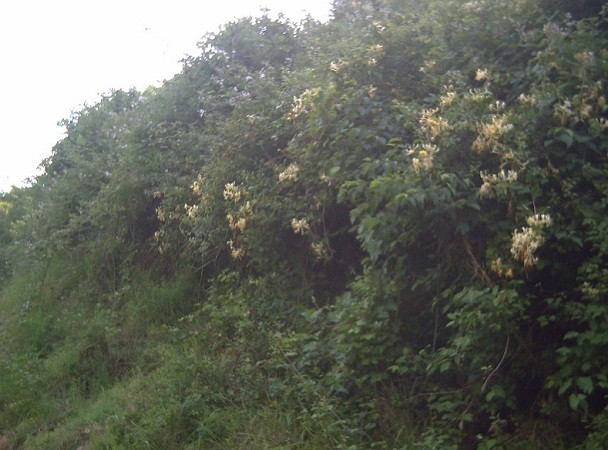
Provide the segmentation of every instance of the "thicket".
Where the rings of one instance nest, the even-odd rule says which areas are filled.
[[[156,89],[111,92],[63,122],[67,132],[30,186],[14,189],[0,197],[0,448],[188,449],[201,448],[485,449],[604,448],[608,443],[608,79],[608,9],[598,1],[465,0],[334,0],[332,20],[324,24],[309,20],[297,24],[265,16],[234,21],[201,39],[200,54],[185,59],[182,72]]]

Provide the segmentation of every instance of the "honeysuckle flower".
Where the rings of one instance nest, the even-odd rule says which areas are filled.
[[[310,226],[308,223],[306,218],[299,219],[293,218],[291,224],[293,230],[296,234],[300,234],[304,235],[305,234],[310,230]]]
[[[419,119],[420,124],[423,129],[428,135],[432,142],[441,132],[449,129],[449,124],[446,119],[442,117],[437,115],[438,109],[426,109],[421,112],[420,121]]]
[[[237,203],[240,201],[242,195],[242,191],[238,188],[234,182],[233,183],[229,183],[225,185],[225,188],[223,192],[223,195],[226,200],[231,200]]]
[[[534,254],[537,249],[544,243],[544,237],[541,230],[552,225],[552,218],[548,215],[544,214],[542,215],[536,215],[528,217],[526,221],[529,227],[523,227],[521,231],[514,230],[512,237],[511,249],[510,251],[514,259],[523,262],[525,268],[529,268],[535,265],[538,259]]]
[[[477,69],[475,76],[475,79],[478,81],[483,81],[487,79],[488,77],[488,70],[486,69]]]
[[[483,183],[479,190],[479,198],[486,198],[493,197],[495,193],[496,186],[500,183],[512,183],[517,181],[518,176],[518,172],[513,170],[503,170],[495,174],[489,174],[485,172],[480,172],[480,176],[483,182]]]
[[[508,123],[509,117],[506,113],[501,115],[493,115],[491,122],[480,124],[478,128],[479,133],[472,146],[473,149],[479,152],[490,149],[493,149],[498,146],[500,138],[513,128],[513,125]]]
[[[294,163],[291,163],[285,170],[279,174],[279,181],[297,181],[298,177],[299,170],[300,170],[298,165]]]

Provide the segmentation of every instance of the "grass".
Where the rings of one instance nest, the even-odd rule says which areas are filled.
[[[268,398],[262,373],[242,353],[243,336],[255,340],[256,331],[245,318],[244,305],[238,302],[226,309],[203,308],[204,314],[193,314],[201,301],[196,282],[189,273],[171,280],[158,281],[145,274],[130,280],[115,292],[98,292],[91,286],[77,261],[63,260],[53,262],[40,271],[17,277],[5,288],[0,297],[2,332],[0,336],[4,357],[0,363],[0,429],[4,430],[0,440],[0,448],[23,449],[82,449],[309,448],[324,448],[307,439],[298,422],[295,410]]]

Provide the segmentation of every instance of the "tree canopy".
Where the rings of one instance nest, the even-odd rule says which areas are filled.
[[[0,195],[0,448],[287,448],[398,449],[601,448],[608,444],[608,31],[606,6],[595,1],[465,0],[334,0],[332,19],[326,23],[260,17],[237,20],[200,40],[200,54],[186,58],[181,72],[156,89],[110,92],[64,121],[67,136],[57,143],[32,185]]]

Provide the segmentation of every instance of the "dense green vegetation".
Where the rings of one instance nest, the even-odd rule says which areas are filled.
[[[0,196],[0,448],[15,449],[328,449],[529,449],[604,448],[608,443],[608,10],[594,0],[335,0],[333,20],[325,24],[260,18],[239,20],[202,39],[199,55],[185,59],[182,72],[160,87],[141,92],[114,91],[65,120],[66,132],[31,185]]]

